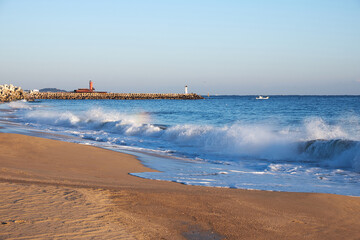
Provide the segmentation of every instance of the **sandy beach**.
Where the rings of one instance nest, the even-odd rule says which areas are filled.
[[[274,192],[189,186],[176,183],[143,179],[129,175],[128,173],[154,171],[144,166],[133,156],[89,146],[15,134],[0,133],[0,229],[0,239],[360,239],[360,198],[347,196],[329,194]]]

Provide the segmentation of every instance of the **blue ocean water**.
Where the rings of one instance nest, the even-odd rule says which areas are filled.
[[[1,109],[8,110],[0,112],[0,119],[13,122],[26,129],[31,129],[75,137],[62,140],[89,144],[138,155],[144,164],[161,171],[156,173],[135,173],[140,177],[179,182],[183,184],[279,191],[320,192],[360,196],[360,96],[272,96],[267,100],[256,100],[256,96],[211,96],[202,100],[189,101],[185,100],[47,100],[32,102],[14,102],[0,105]]]

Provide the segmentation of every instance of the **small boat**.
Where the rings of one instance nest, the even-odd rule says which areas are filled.
[[[266,97],[262,96],[259,96],[255,98],[259,100],[265,100],[270,98],[267,96]]]

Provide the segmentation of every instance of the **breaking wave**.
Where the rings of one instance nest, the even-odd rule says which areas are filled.
[[[339,139],[335,139],[331,140],[316,140],[308,141],[304,143],[299,146],[300,151],[298,151],[309,159],[313,159],[319,161],[323,165],[333,168],[350,169],[356,172],[360,172],[360,142],[358,141],[347,140]]]
[[[19,101],[15,101],[7,103],[7,106],[12,109],[31,109],[31,106],[28,105],[26,100],[21,100]]]
[[[145,112],[136,114],[123,114],[116,111],[105,111],[100,108],[81,112],[59,112],[39,110],[28,111],[23,118],[29,124],[35,124],[50,128],[60,127],[69,130],[74,129],[73,133],[87,139],[104,142],[110,142],[122,145],[126,145],[130,141],[139,147],[144,147],[148,143],[156,141],[154,146],[161,146],[168,150],[192,156],[195,152],[197,157],[208,159],[218,159],[223,157],[227,160],[236,161],[243,159],[259,159],[274,162],[295,162],[312,164],[322,167],[337,168],[360,172],[360,147],[359,142],[355,137],[350,138],[348,131],[339,125],[329,125],[319,118],[308,119],[298,126],[281,126],[258,124],[243,124],[239,122],[223,126],[201,125],[183,125],[167,126],[152,124],[151,114]]]

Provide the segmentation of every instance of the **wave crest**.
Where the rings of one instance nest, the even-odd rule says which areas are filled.
[[[323,163],[323,165],[327,165],[333,168],[342,168],[351,169],[357,172],[360,172],[360,144],[358,141],[338,139],[334,139],[332,140],[314,140],[305,142],[299,145],[299,152],[304,155],[308,159],[314,159]]]
[[[325,167],[350,169],[354,171],[360,172],[360,152],[359,143],[356,139],[350,140],[349,135],[341,125],[331,125],[319,118],[307,119],[302,125],[292,126],[279,126],[259,124],[246,124],[238,123],[222,126],[200,125],[178,125],[166,127],[152,124],[151,115],[147,113],[127,114],[115,111],[105,111],[99,108],[81,112],[72,112],[68,111],[61,113],[52,111],[38,110],[29,111],[25,116],[25,122],[55,127],[74,128],[78,130],[90,131],[85,138],[100,141],[108,140],[125,145],[127,137],[136,137],[137,144],[141,147],[142,142],[153,141],[166,148],[190,155],[194,153],[203,158],[216,159],[223,157],[227,160],[236,161],[243,159],[262,159],[274,162],[280,161],[299,162],[299,164],[306,162]],[[98,135],[107,135],[102,138]]]

